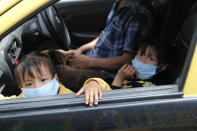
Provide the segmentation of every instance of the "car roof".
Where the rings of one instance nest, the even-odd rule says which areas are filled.
[[[31,17],[37,13],[41,10],[51,5],[57,1],[59,0],[0,0],[0,39],[2,38],[14,29],[16,28],[23,23],[24,23],[25,20],[23,19],[27,19]],[[22,23],[20,22],[23,21]]]
[[[22,0],[1,0],[0,3],[0,15],[1,15],[7,11],[10,10],[8,9],[14,6],[18,4],[17,3],[21,1]]]

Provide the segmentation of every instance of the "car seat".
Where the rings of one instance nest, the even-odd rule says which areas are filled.
[[[184,64],[191,41],[192,38],[194,33],[197,29],[197,23],[196,25],[197,19],[197,1],[193,0],[189,1],[185,0],[169,0],[167,3],[166,11],[162,19],[161,27],[158,31],[158,35],[156,37],[164,41],[166,42],[164,43],[169,43],[168,45],[169,51],[168,49],[169,63],[169,68],[164,72],[159,74],[156,78],[154,83],[158,85],[167,84],[174,84],[179,77],[180,77]],[[162,1],[164,0],[160,0],[158,1]]]

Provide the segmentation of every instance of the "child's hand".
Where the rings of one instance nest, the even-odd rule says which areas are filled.
[[[80,96],[81,94],[85,93],[85,104],[89,104],[89,106],[93,106],[93,104],[98,105],[98,99],[102,99],[102,93],[101,86],[97,83],[99,82],[93,81],[91,81],[84,86],[77,92],[76,96]]]
[[[136,72],[135,66],[134,68],[132,65],[128,64],[124,64],[119,70],[117,74],[117,77],[118,75],[121,80],[125,80],[133,76]]]
[[[119,86],[121,86],[123,81],[134,75],[135,75],[136,71],[136,69],[134,67],[129,64],[124,64],[119,70],[115,78],[114,77],[114,82],[113,80],[112,85],[117,86],[121,87]]]

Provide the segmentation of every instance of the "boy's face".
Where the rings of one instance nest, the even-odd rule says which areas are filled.
[[[43,86],[48,83],[52,80],[52,76],[49,71],[48,68],[46,68],[43,66],[42,65],[40,69],[41,73],[37,72],[36,71],[33,67],[32,70],[32,72],[34,77],[29,76],[29,74],[27,73],[25,73],[24,77],[24,81],[22,78],[22,74],[20,77],[21,84],[21,88],[38,88]]]
[[[141,48],[138,50],[136,55],[135,58],[141,62],[145,64],[154,65],[152,66],[157,66],[158,64],[157,52],[156,51],[153,47],[149,46],[145,49],[145,53],[143,55],[142,52],[142,48]]]

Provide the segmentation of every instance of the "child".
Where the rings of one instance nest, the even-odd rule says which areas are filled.
[[[142,87],[148,87],[153,86],[153,82],[155,84],[157,83],[155,82],[157,74],[166,70],[168,66],[167,62],[168,64],[167,58],[168,60],[167,54],[167,50],[166,46],[160,41],[156,40],[155,41],[151,41],[147,42],[141,44],[140,47],[137,52],[134,59],[133,59],[131,64],[124,64],[118,72],[113,82],[111,87],[112,89],[123,88]]]
[[[60,94],[68,94],[73,93],[72,91],[66,88],[58,82],[58,77],[57,77],[53,62],[51,60],[48,56],[39,52],[33,52],[29,54],[24,56],[19,62],[18,66],[15,69],[15,77],[17,82],[18,88],[19,86],[22,91],[22,93],[18,96],[15,97],[11,96],[11,98],[26,98],[33,97],[46,96],[50,96]]]
[[[72,91],[66,88],[61,84],[58,81],[58,77],[55,70],[54,63],[48,55],[38,52],[33,52],[29,54],[24,56],[20,61],[18,65],[15,70],[15,77],[18,85],[22,91],[22,93],[18,96],[5,97],[2,95],[0,95],[0,99],[20,98],[40,97],[41,96],[52,96],[60,94],[68,94],[73,93]],[[56,59],[59,59],[59,55],[58,58]]]
[[[167,69],[168,65],[167,58],[168,60],[167,53],[167,49],[165,45],[160,41],[159,40],[155,40],[153,41],[143,42],[138,49],[134,59],[132,60],[131,64],[126,64],[121,67],[118,72],[112,83],[111,88],[112,89],[130,88],[139,87],[148,87],[152,86],[157,83],[157,77],[159,73],[164,71]],[[98,78],[90,78],[84,83],[88,83],[94,85],[94,87],[89,86],[85,85],[77,94],[78,95],[82,94],[84,92],[84,88],[86,90],[86,94],[89,90],[89,93],[94,92],[94,96],[93,94],[88,96],[92,96],[91,98],[86,98],[86,104],[89,103],[92,105],[94,100],[98,100],[92,97],[96,97],[97,98],[98,96],[102,97],[101,88],[101,87],[104,88],[100,85],[104,84],[106,88],[107,87],[104,81]],[[98,101],[95,102],[98,103]]]

